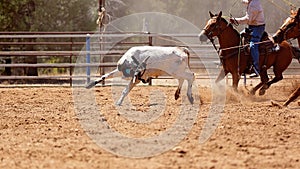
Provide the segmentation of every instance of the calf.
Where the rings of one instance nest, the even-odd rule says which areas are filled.
[[[188,49],[179,47],[171,47],[149,46],[139,46],[130,48],[120,59],[117,64],[117,68],[111,72],[106,74],[102,76],[98,79],[87,84],[86,87],[88,90],[105,79],[113,77],[116,74],[123,74],[123,77],[127,78],[131,78],[131,80],[126,88],[124,89],[120,98],[116,104],[121,105],[124,99],[135,85],[141,81],[145,83],[149,82],[151,78],[155,78],[159,76],[167,74],[174,77],[174,78],[178,79],[179,85],[175,93],[175,101],[179,98],[180,93],[184,80],[187,80],[188,84],[187,95],[190,102],[192,105],[194,100],[192,94],[192,84],[194,80],[194,73],[190,71],[189,64],[189,53]]]

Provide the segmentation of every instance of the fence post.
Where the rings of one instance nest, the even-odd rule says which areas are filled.
[[[70,57],[69,61],[70,65],[72,64],[73,60],[72,62],[73,52],[73,39],[71,36],[70,40],[71,42],[70,46],[70,50],[72,53],[71,52]],[[69,68],[70,73],[69,71],[70,79],[70,87],[72,87],[72,81],[73,81],[72,77],[73,71],[73,67],[71,66]]]
[[[152,37],[150,32],[148,32],[149,37],[148,41],[149,39],[149,46],[153,46],[153,37]]]
[[[89,64],[90,64],[90,34],[87,34],[86,41],[86,63]],[[91,82],[90,81],[90,76],[91,72],[90,67],[91,66],[87,65],[86,70],[87,79],[87,83]]]
[[[153,46],[153,37],[152,37],[150,32],[148,32],[149,38],[149,46]],[[149,81],[149,85],[152,86],[152,82],[153,78],[150,78]]]

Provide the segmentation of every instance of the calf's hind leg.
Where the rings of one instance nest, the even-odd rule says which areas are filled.
[[[179,100],[178,99],[180,96],[181,89],[184,81],[184,79],[178,79],[179,84],[177,89],[175,93],[175,100]]]
[[[173,74],[173,77],[178,79],[186,79],[188,82],[187,95],[190,103],[193,104],[194,100],[194,99],[192,95],[192,85],[195,78],[194,73],[190,72],[182,72],[178,73],[178,72],[175,74]],[[175,100],[176,98],[176,94],[180,86],[180,80],[179,81],[179,86],[175,94]],[[183,81],[182,82],[183,84]],[[180,93],[180,90],[179,91]]]

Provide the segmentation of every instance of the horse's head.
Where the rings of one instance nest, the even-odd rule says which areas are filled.
[[[289,40],[288,39],[300,37],[300,9],[299,7],[298,11],[291,10],[291,14],[285,21],[278,31],[273,35],[273,40],[274,38],[275,43],[280,43],[285,40]]]
[[[207,21],[206,25],[203,29],[203,31],[199,34],[199,38],[201,42],[206,42],[208,39],[211,40],[215,37],[216,37],[222,34],[224,30],[228,27],[228,25],[227,21],[223,18],[222,17],[222,10],[219,14],[215,14],[215,15],[210,12],[209,11],[210,17],[211,18]]]

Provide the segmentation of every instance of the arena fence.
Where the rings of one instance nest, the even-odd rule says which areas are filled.
[[[132,46],[150,45],[169,46],[185,46],[191,49],[191,58],[190,62],[192,70],[197,74],[196,79],[209,78],[208,73],[213,76],[217,76],[219,59],[217,54],[211,44],[200,44],[198,39],[197,34],[175,34],[161,35],[144,32],[111,33],[101,34],[95,34],[95,32],[0,32],[0,73],[2,73],[0,80],[3,84],[6,80],[9,84],[19,80],[39,80],[46,83],[53,81],[63,80],[72,85],[72,81],[77,79],[89,81],[91,78],[100,77],[100,75],[112,70],[116,65],[117,60]],[[300,65],[294,60],[285,74],[289,77],[293,77],[299,75]],[[26,70],[31,68],[39,70],[37,75],[26,75]],[[74,68],[81,68],[85,69],[85,74],[74,74]],[[84,56],[86,63],[76,62],[79,56]],[[101,61],[96,63],[90,60],[94,57],[99,57]],[[120,41],[111,43],[112,39],[121,39]],[[93,68],[98,70],[96,74],[90,70]],[[54,68],[56,70],[64,70],[61,72],[53,72]],[[273,76],[271,70],[269,75]],[[162,78],[171,78],[166,76]]]

